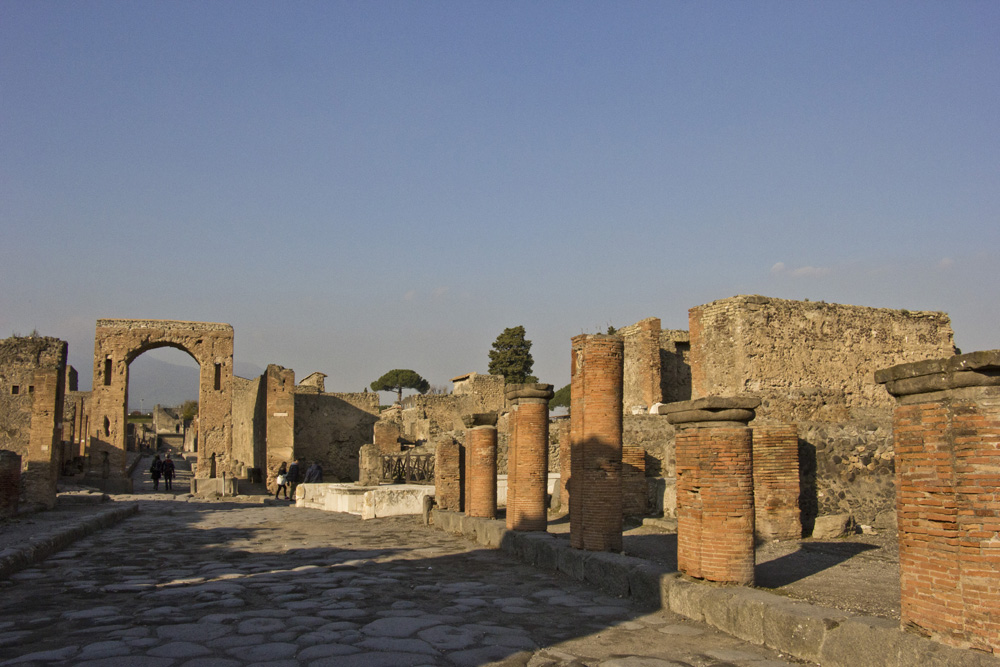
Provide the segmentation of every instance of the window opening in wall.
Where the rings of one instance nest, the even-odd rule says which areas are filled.
[[[11,388],[11,394],[14,395],[18,395],[20,391],[20,389],[19,385],[12,385]]]
[[[28,389],[28,393],[30,394],[34,392],[34,386],[30,385],[29,385]]]
[[[214,381],[214,390],[221,390],[221,364],[216,362],[215,366]]]
[[[108,417],[104,417],[104,433],[105,437],[110,436],[110,421]]]
[[[112,361],[110,358],[106,358],[104,362],[104,379],[103,384],[106,386],[111,386],[111,381]]]

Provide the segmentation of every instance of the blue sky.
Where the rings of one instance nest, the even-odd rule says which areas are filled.
[[[392,367],[413,368],[437,386],[466,371],[486,371],[490,343],[507,326],[525,325],[542,382],[569,382],[569,337],[658,315],[666,328],[687,328],[687,308],[741,293],[950,313],[962,350],[1000,348],[1000,2],[90,2],[58,3],[0,0],[0,336],[37,331],[70,341],[70,360],[89,386],[95,321],[106,316],[228,322],[236,328],[236,361],[327,373],[327,390],[358,391]]]

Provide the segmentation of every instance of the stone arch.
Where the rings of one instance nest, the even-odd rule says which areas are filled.
[[[173,347],[188,353],[199,365],[199,460],[215,457],[217,470],[227,473],[232,446],[233,328],[230,324],[159,320],[99,319],[96,327],[92,405],[93,423],[105,425],[94,433],[91,442],[91,456],[98,460],[102,452],[108,454],[111,474],[109,486],[127,489],[130,483],[125,474],[126,458],[126,400],[128,389],[129,364],[142,353],[160,347]],[[208,477],[208,466],[198,466],[197,477]]]

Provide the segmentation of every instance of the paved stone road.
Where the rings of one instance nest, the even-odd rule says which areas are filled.
[[[42,665],[182,667],[256,665],[292,666],[467,665],[590,665],[640,667],[663,665],[740,665],[768,667],[798,663],[668,613],[643,614],[626,601],[613,598],[562,576],[525,567],[501,554],[417,523],[411,516],[362,522],[354,516],[291,507],[145,500],[139,515],[76,543],[73,547],[0,583],[0,665]]]

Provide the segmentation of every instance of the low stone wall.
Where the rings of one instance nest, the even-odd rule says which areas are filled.
[[[296,487],[296,506],[331,511],[344,512],[359,515],[364,519],[403,515],[418,515],[423,513],[424,496],[434,496],[434,487],[430,485],[403,484],[397,485],[384,485],[368,487],[342,483],[301,484]]]

